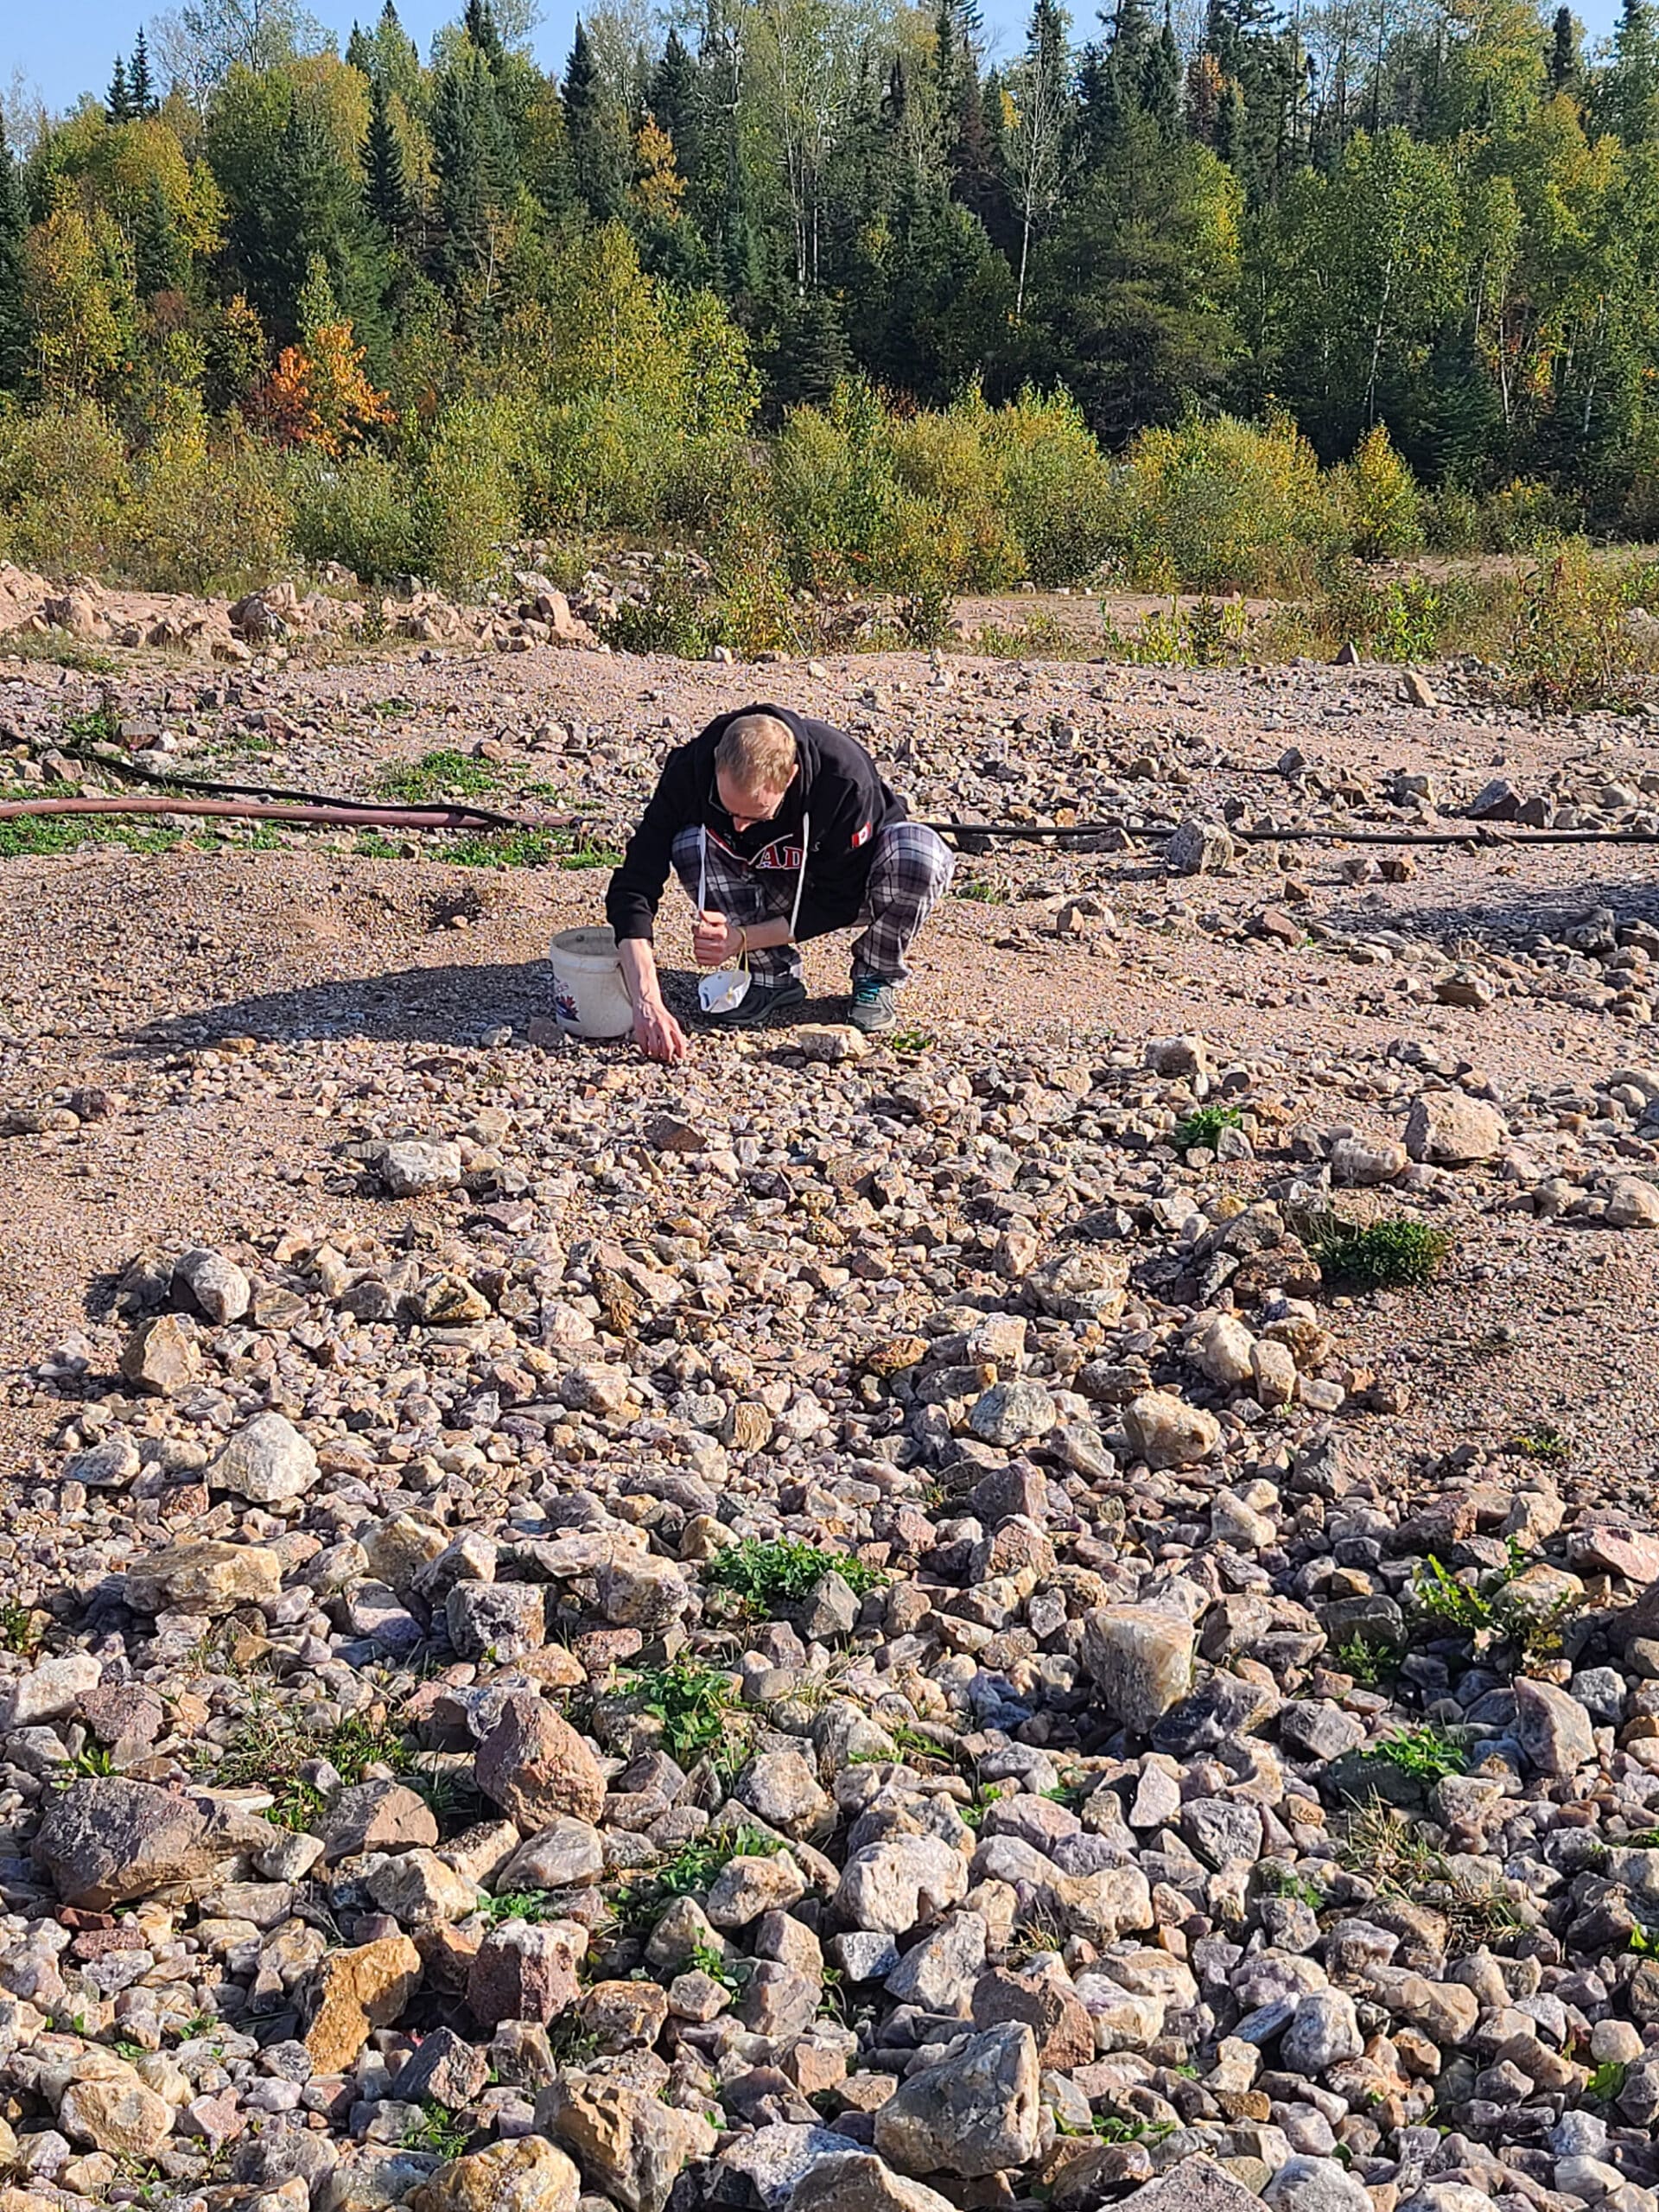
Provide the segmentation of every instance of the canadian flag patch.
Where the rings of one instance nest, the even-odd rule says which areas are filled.
[[[873,823],[868,820],[853,836],[850,841],[850,849],[856,849],[868,841],[872,836]]]

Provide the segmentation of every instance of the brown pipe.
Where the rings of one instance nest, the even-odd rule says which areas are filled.
[[[333,824],[442,830],[503,827],[529,830],[566,829],[572,825],[564,822],[531,822],[493,816],[483,821],[465,807],[399,808],[312,804],[287,806],[266,802],[131,796],[118,798],[66,798],[0,802],[0,818],[60,815],[129,815],[168,813],[286,822],[304,825]]]

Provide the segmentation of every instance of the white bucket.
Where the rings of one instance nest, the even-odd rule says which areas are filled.
[[[615,1039],[632,1030],[633,1012],[622,978],[615,937],[608,925],[570,929],[555,934],[550,944],[556,1020],[568,1036],[589,1039]]]

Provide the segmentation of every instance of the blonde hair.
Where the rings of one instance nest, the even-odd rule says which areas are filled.
[[[798,765],[796,738],[786,724],[775,716],[757,713],[740,715],[729,723],[716,743],[715,766],[727,771],[734,784],[747,795],[769,795],[786,790]]]

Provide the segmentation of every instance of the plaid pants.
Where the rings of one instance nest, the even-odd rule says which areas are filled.
[[[902,820],[886,827],[875,838],[865,899],[857,922],[861,932],[851,947],[854,972],[868,972],[897,986],[910,979],[906,956],[933,906],[949,890],[955,858],[937,834],[921,824]],[[794,870],[752,870],[710,842],[707,854],[706,900],[710,910],[742,926],[790,915],[797,887]],[[671,850],[675,868],[695,907],[698,892],[702,842],[699,829],[691,825],[677,833]],[[797,945],[752,950],[748,966],[759,979],[770,982],[799,976],[801,963]]]

